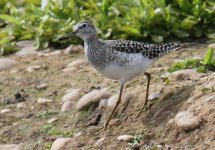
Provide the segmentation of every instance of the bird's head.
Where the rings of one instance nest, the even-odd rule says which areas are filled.
[[[77,36],[84,40],[85,40],[91,36],[96,36],[97,32],[95,27],[91,21],[82,21],[78,23],[72,28],[74,29],[73,32],[71,32],[65,36],[62,37],[58,40],[62,40],[67,39],[73,36]]]

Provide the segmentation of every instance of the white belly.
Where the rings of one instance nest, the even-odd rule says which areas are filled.
[[[128,57],[131,57],[132,61],[128,63],[127,62],[125,66],[121,66],[114,62],[108,65],[107,65],[105,69],[101,71],[102,70],[97,70],[106,76],[107,77],[111,79],[118,80],[126,80],[126,81],[138,76],[142,75],[146,70],[148,68],[156,61],[154,60],[150,60],[142,55],[143,54],[132,54]]]

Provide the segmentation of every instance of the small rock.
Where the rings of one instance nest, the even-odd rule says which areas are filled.
[[[76,106],[76,109],[80,111],[81,110],[82,110],[88,107],[92,104],[94,103],[98,103],[101,99],[105,99],[110,97],[112,95],[109,92],[105,91],[93,90],[95,91],[92,91],[84,95],[78,102]]]
[[[102,99],[99,103],[99,107],[102,108],[107,106],[108,100],[109,99]]]
[[[57,138],[53,143],[50,150],[59,150],[70,140],[72,139],[70,138]]]
[[[193,130],[197,128],[201,125],[201,119],[199,117],[195,116],[194,115],[194,114],[188,111],[182,111],[184,112],[179,112],[175,117],[175,122],[178,127],[185,130]]]
[[[154,92],[150,94],[148,98],[148,100],[155,100],[159,99],[160,95],[160,92]]]
[[[16,69],[14,69],[10,71],[11,74],[15,74],[20,70]]]
[[[43,90],[47,88],[48,87],[48,83],[43,83],[41,84],[37,86],[36,85],[36,89],[41,90]]]
[[[214,49],[215,49],[215,43],[212,43],[211,45],[210,43],[208,47]]]
[[[2,114],[8,113],[12,111],[11,109],[2,109],[0,112]]]
[[[79,60],[76,60],[67,65],[69,67],[82,68],[82,67],[87,65],[89,63],[87,61],[82,59],[77,59]]]
[[[22,103],[19,103],[17,104],[17,108],[21,108],[21,109],[26,107],[26,105],[23,101]]]
[[[13,67],[13,66],[18,64],[18,62],[9,58],[0,58],[0,73],[2,71],[10,68]]]
[[[45,104],[53,102],[53,100],[52,99],[40,98],[37,100],[37,103],[41,104]]]
[[[111,108],[115,107],[117,101],[119,97],[118,93],[117,95],[114,95],[109,98],[107,102],[107,107]],[[122,95],[122,99],[121,100],[123,105],[127,105],[129,102],[133,97],[133,95],[131,94],[124,94],[126,95]]]
[[[0,150],[21,150],[20,145],[16,144],[7,144],[3,145],[0,145]]]
[[[171,80],[176,81],[184,80],[188,80],[189,79],[194,80],[198,79],[198,80],[206,74],[202,73],[199,73],[194,69],[187,69],[183,70],[180,70],[176,71],[171,74]]]
[[[118,136],[117,139],[117,140],[122,141],[124,141],[129,142],[133,140],[133,136],[131,135],[120,135],[122,136]]]
[[[47,57],[45,56],[48,56],[59,55],[63,53],[61,50],[55,50],[54,52],[50,52],[46,53],[42,52],[38,53],[38,56],[42,57],[41,56]],[[48,49],[47,49],[47,51],[52,51]]]
[[[41,70],[39,69],[43,68],[39,65],[33,65],[35,66],[31,66],[27,68],[28,73],[29,72],[32,72],[37,70]]]
[[[166,72],[161,75],[161,79],[167,79],[171,74],[168,72]]]
[[[83,51],[83,46],[79,45],[75,46],[77,45],[71,45],[65,49],[64,52],[66,54],[77,53],[81,53],[79,52]]]
[[[82,90],[80,89],[74,89],[64,95],[62,99],[62,102],[70,101],[74,101],[79,99],[81,96],[81,94]]]
[[[34,46],[33,41],[27,40],[25,41],[21,41],[17,42],[17,44],[20,48],[22,50],[17,51],[15,54],[15,55],[20,56],[25,56],[30,55],[37,54],[36,48]]]
[[[50,119],[46,122],[50,124],[55,122],[58,121],[58,118],[54,118]]]
[[[65,101],[62,106],[61,109],[62,112],[66,112],[71,110],[72,104],[72,102],[70,101]]]
[[[79,132],[75,134],[74,137],[79,137],[84,134],[81,132]]]
[[[76,72],[78,69],[74,67],[68,67],[64,69],[63,68],[63,72],[67,73],[68,72]]]
[[[95,144],[95,147],[101,147],[104,143],[104,142],[106,139],[106,137],[104,137],[100,138]]]

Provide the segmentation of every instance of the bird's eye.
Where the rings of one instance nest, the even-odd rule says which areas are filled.
[[[82,28],[84,28],[88,25],[84,24],[83,23]]]

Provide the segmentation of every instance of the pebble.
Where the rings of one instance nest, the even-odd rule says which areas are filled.
[[[21,109],[26,107],[26,104],[23,102],[17,104],[17,108],[20,108]]]
[[[39,70],[43,67],[39,65],[33,65],[35,66],[30,66],[27,68],[27,72],[32,72],[38,70]]]
[[[82,51],[83,51],[83,46],[79,45],[71,45],[65,49],[64,52],[66,54],[79,53]]]
[[[204,73],[199,73],[194,69],[185,69],[183,70],[179,70],[172,73],[170,77],[171,77],[170,79],[174,81],[189,80],[189,79],[194,80],[201,80],[199,79],[205,75]]]
[[[42,52],[38,53],[38,56],[46,56],[44,57],[49,56],[59,55],[63,53],[61,50],[55,50],[57,51],[46,53]]]
[[[154,92],[150,94],[148,98],[148,100],[155,100],[159,99],[160,95],[160,92]]]
[[[74,67],[68,67],[64,69],[63,68],[63,72],[67,73],[68,72],[76,72],[78,69]]]
[[[131,135],[120,135],[122,136],[118,136],[117,139],[117,140],[122,141],[129,142],[133,140],[133,136]]]
[[[43,83],[41,84],[37,86],[36,85],[36,89],[41,90],[43,90],[47,88],[48,87],[48,83]]]
[[[48,120],[48,121],[46,122],[50,124],[55,122],[59,120],[58,118],[52,118]]]
[[[67,65],[67,67],[69,67],[82,68],[84,66],[85,66],[89,63],[85,60],[83,59],[79,59],[77,60],[76,60]]]
[[[62,104],[61,108],[61,112],[65,112],[70,111],[72,106],[72,102],[70,101],[66,101]]]
[[[12,111],[11,109],[2,109],[0,112],[2,114],[8,113]]]
[[[196,116],[192,113],[188,111],[182,111],[184,112],[179,112],[175,117],[175,122],[178,127],[184,130],[193,130],[197,128],[201,125],[201,120],[200,118]]]
[[[17,51],[15,54],[15,55],[20,56],[24,56],[36,54],[38,53],[33,43],[33,41],[27,40],[23,41],[21,41],[17,42],[17,44],[20,48],[22,50]]]
[[[215,43],[212,43],[211,45],[210,43],[208,47],[214,49],[215,49]]]
[[[100,100],[109,98],[111,95],[110,93],[106,91],[94,90],[86,94],[82,97],[81,98],[78,102],[76,106],[76,109],[79,110],[79,111],[84,109],[90,106],[91,104],[95,103],[100,102]]]
[[[63,102],[69,101],[73,101],[78,100],[81,96],[82,90],[80,89],[74,89],[72,90],[71,90],[63,96],[62,101]]]
[[[72,139],[70,138],[57,138],[52,144],[51,149],[49,150],[59,150],[70,140]]]
[[[113,108],[115,106],[117,101],[119,97],[118,93],[117,95],[114,95],[110,97],[107,101],[106,103],[105,100],[101,101],[101,105],[100,103],[101,106],[107,104],[105,105],[109,108]],[[127,105],[131,99],[133,99],[134,96],[131,94],[124,94],[126,95],[122,95],[122,99],[121,100],[123,105]]]
[[[18,64],[18,62],[12,59],[8,58],[0,58],[0,72],[4,70],[8,69]]]
[[[106,137],[104,137],[100,138],[95,144],[95,147],[101,147],[104,143],[106,139]]]
[[[0,150],[21,150],[20,145],[16,144],[9,144],[1,145],[0,143]]]
[[[53,100],[52,99],[40,98],[37,100],[37,103],[41,104],[45,104],[53,102]]]

